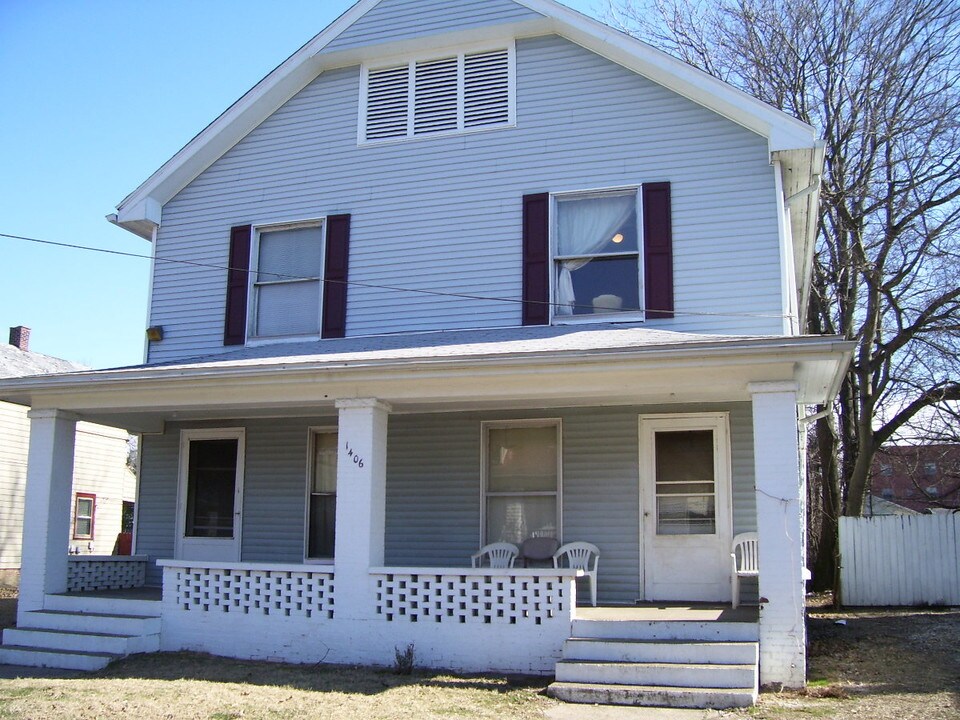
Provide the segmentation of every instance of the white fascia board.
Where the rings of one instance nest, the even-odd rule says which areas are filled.
[[[842,374],[849,362],[855,344],[835,337],[765,337],[738,341],[689,343],[680,347],[660,346],[589,351],[573,351],[465,357],[380,359],[356,362],[287,359],[273,362],[212,363],[200,366],[166,366],[72,373],[65,375],[0,380],[0,400],[79,411],[107,408],[148,411],[179,398],[189,398],[189,404],[215,404],[230,396],[273,398],[288,396],[296,403],[309,402],[304,393],[306,387],[332,401],[334,388],[352,388],[391,384],[419,392],[430,381],[457,388],[459,392],[479,395],[478,379],[481,374],[490,382],[479,384],[496,394],[497,378],[530,381],[531,377],[557,372],[571,376],[585,372],[596,383],[604,384],[600,377],[606,373],[665,372],[694,368],[698,377],[709,377],[708,368],[779,367],[789,380],[800,365],[827,365],[813,374],[800,372],[818,380],[811,392],[820,396],[825,385],[823,378]],[[621,377],[609,387],[615,395],[622,383]]]

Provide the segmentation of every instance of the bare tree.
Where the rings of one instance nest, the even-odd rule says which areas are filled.
[[[920,429],[938,435],[956,434],[960,343],[960,55],[960,4],[951,0],[608,0],[607,19],[622,29],[819,128],[826,143],[818,242],[807,321],[809,333],[842,335],[859,343],[833,412],[818,422],[811,437],[811,531],[817,586],[829,587],[834,581],[837,516],[862,514],[874,452],[884,443]]]

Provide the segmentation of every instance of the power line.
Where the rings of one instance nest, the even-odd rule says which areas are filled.
[[[344,280],[320,279],[321,282],[368,288],[451,298],[466,299],[488,302],[501,302],[515,304],[548,305],[556,307],[593,309],[593,305],[585,305],[513,298],[496,297],[376,284],[352,280]],[[39,244],[147,260],[164,263],[193,266],[216,270],[249,272],[248,268],[232,268],[228,266],[121,251],[10,234],[0,232],[0,237]],[[646,310],[640,307],[628,308],[620,309],[629,312],[668,312],[674,315],[722,317],[776,318],[781,319],[788,316],[772,313],[702,312],[669,310],[669,311]],[[262,273],[274,278],[290,280],[314,280],[317,278],[308,278],[280,273]]]

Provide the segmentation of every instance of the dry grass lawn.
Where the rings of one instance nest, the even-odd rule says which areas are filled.
[[[231,660],[190,653],[165,653],[130,657],[97,674],[56,678],[28,677],[0,680],[0,720],[193,720],[259,720],[295,718],[382,720],[452,718],[492,718],[541,719],[556,703],[542,695],[549,679],[496,676],[465,677],[429,671],[401,677],[390,670],[322,665],[298,666]],[[810,609],[810,687],[804,692],[764,692],[757,707],[734,711],[703,711],[703,719],[804,720],[814,718],[850,720],[960,720],[960,609],[888,609],[833,612],[823,606]],[[13,600],[0,597],[0,627],[12,621]],[[626,717],[643,718],[647,714],[639,709]],[[582,706],[582,717],[590,718],[588,706]]]

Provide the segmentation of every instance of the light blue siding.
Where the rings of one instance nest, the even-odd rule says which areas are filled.
[[[392,41],[405,40],[449,31],[462,30],[490,25],[540,18],[540,14],[509,0],[395,0],[384,0],[323,49],[323,53],[371,45],[388,38]]]
[[[518,127],[472,134],[357,147],[359,66],[323,73],[165,205],[156,251],[159,256],[222,266],[226,264],[230,226],[313,218],[334,213],[352,213],[350,272],[347,320],[347,335],[520,325],[521,278],[521,198],[524,193],[598,188],[661,181],[672,182],[676,319],[650,321],[652,327],[710,333],[779,334],[780,270],[773,172],[764,139],[658,85],[559,37],[547,36],[517,42]],[[226,271],[157,262],[150,323],[164,326],[165,341],[150,345],[151,363],[222,352]],[[410,293],[376,287],[388,286],[511,300],[507,302]]]
[[[723,411],[730,413],[732,451],[734,532],[756,529],[750,404],[739,403],[730,405],[658,406],[390,416],[389,420],[385,549],[385,563],[397,566],[465,566],[481,541],[481,422],[488,419],[561,418],[563,453],[562,480],[562,534],[565,541],[586,539],[601,547],[600,598],[605,602],[634,602],[639,596],[640,553],[638,416],[645,413]],[[246,562],[301,562],[303,557],[308,434],[310,426],[331,426],[333,418],[208,422],[201,426],[243,426],[247,429],[243,513],[242,560]],[[181,425],[171,425],[164,435],[144,437],[137,550],[154,558],[173,557],[179,436]],[[338,528],[338,537],[349,537],[350,528]],[[159,573],[151,570],[150,582],[159,583]]]

